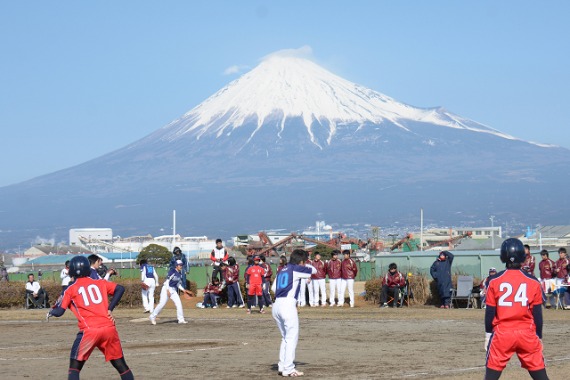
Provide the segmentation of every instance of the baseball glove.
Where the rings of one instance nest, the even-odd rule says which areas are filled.
[[[141,282],[141,287],[143,290],[147,290],[149,289],[149,285],[145,284],[147,283]]]

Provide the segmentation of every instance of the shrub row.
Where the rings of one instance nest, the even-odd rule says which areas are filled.
[[[24,282],[0,282],[0,308],[5,308],[24,307],[26,294]],[[118,306],[119,307],[138,307],[142,305],[141,289],[140,280],[134,279],[112,278],[112,281],[117,283],[125,287],[125,292]],[[41,282],[42,287],[48,295],[49,302],[51,307],[56,301],[61,293],[61,283],[53,281],[45,280]],[[197,291],[197,286],[195,282],[187,280],[187,288],[195,294]],[[154,294],[157,302],[160,295],[160,286]]]

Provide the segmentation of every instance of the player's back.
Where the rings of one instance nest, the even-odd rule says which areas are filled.
[[[65,309],[69,309],[74,313],[78,320],[78,325],[80,330],[92,328],[112,326],[113,322],[108,318],[108,296],[113,294],[116,287],[115,283],[104,280],[95,280],[89,277],[81,277],[66,289],[63,296],[61,307]]]
[[[521,270],[509,269],[501,272],[491,278],[488,286],[486,302],[487,306],[496,307],[496,315],[492,325],[501,329],[525,329],[530,328],[534,329],[534,319],[532,313],[532,307],[541,307],[543,300],[543,293],[539,282],[535,277],[526,273]]]

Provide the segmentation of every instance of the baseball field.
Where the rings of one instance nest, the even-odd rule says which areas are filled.
[[[485,355],[483,350],[484,332],[483,321],[484,311],[479,309],[458,309],[442,310],[431,307],[414,305],[400,309],[383,309],[357,298],[356,308],[300,308],[300,337],[296,356],[297,369],[305,372],[305,378],[334,379],[483,379]],[[277,365],[280,336],[270,311],[264,315],[254,312],[248,316],[244,309],[198,309],[194,306],[201,298],[183,299],[185,316],[189,323],[185,325],[177,324],[172,302],[160,315],[156,326],[152,326],[141,309],[118,309],[114,312],[126,359],[137,379],[257,379],[278,378]],[[76,320],[69,310],[62,318],[45,321],[46,310],[0,310],[0,379],[61,379],[67,376],[69,350],[77,332]],[[544,310],[544,353],[547,363],[547,370],[551,379],[566,379],[570,370],[570,311]],[[119,378],[114,369],[96,350],[81,372],[82,379],[102,379]],[[525,379],[530,377],[519,365],[518,359],[513,357],[501,379]]]

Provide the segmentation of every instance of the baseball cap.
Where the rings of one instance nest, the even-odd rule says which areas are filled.
[[[260,261],[261,260],[260,256],[257,256],[257,255],[253,257],[253,260],[256,261]]]
[[[183,264],[182,260],[176,260],[176,265],[183,265]]]
[[[496,272],[497,271],[496,268],[492,267],[489,269],[489,272]]]

